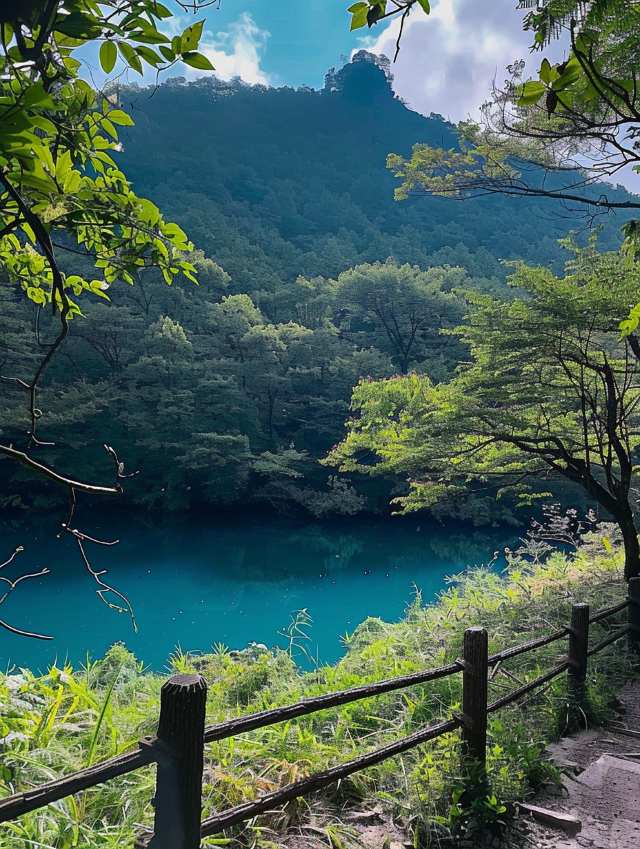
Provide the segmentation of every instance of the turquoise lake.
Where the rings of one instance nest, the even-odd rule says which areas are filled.
[[[452,524],[446,528],[418,517],[305,523],[290,520],[240,517],[213,519],[203,514],[185,519],[172,517],[163,521],[114,514],[100,517],[99,524],[80,526],[85,533],[122,541],[110,549],[86,543],[93,566],[109,570],[103,579],[130,598],[139,629],[135,635],[128,616],[108,609],[95,592],[96,585],[85,569],[73,538],[57,540],[55,521],[44,521],[37,529],[2,526],[4,557],[21,544],[25,549],[3,573],[10,577],[48,567],[51,574],[22,582],[0,608],[0,618],[12,625],[54,636],[51,642],[23,638],[0,629],[0,663],[4,669],[13,665],[43,670],[54,662],[70,661],[76,666],[89,656],[99,658],[113,642],[120,640],[146,664],[161,671],[174,649],[209,651],[215,643],[239,650],[250,641],[285,647],[288,641],[277,633],[285,630],[295,612],[306,607],[313,621],[306,646],[319,662],[333,662],[344,652],[340,638],[370,615],[397,622],[419,586],[426,602],[445,586],[445,577],[474,564],[488,563],[496,552],[518,540],[514,529],[477,531]]]

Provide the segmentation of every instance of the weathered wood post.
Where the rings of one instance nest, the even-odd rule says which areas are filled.
[[[589,617],[589,605],[585,603],[572,604],[569,631],[569,654],[568,709],[569,726],[574,727],[579,726],[583,715],[580,709],[585,699],[585,685],[588,661]]]
[[[179,674],[166,681],[161,690],[161,708],[156,740],[153,744],[158,751],[157,777],[156,781],[154,835],[135,843],[136,849],[200,849],[200,838],[204,735],[207,686],[203,677],[196,674]]]
[[[480,766],[479,780],[483,780],[486,763],[487,716],[487,700],[488,684],[487,680],[488,664],[488,632],[482,627],[477,626],[465,629],[464,642],[463,692],[462,706],[464,723],[462,733],[466,758]]]
[[[628,619],[629,631],[628,635],[629,647],[640,653],[640,577],[634,577],[629,580],[628,587],[628,598],[629,602],[628,613]]]
[[[586,680],[588,659],[589,621],[589,603],[572,604],[569,639],[569,648],[570,674],[573,681],[578,684],[582,684]]]

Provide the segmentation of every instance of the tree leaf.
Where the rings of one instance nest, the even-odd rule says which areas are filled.
[[[382,2],[376,2],[367,10],[367,24],[370,29],[384,14],[384,8],[386,4],[386,0],[382,0]]]
[[[558,94],[553,89],[547,90],[546,101],[547,115],[550,119],[557,107],[559,101]]]
[[[528,81],[519,87],[517,103],[520,106],[530,105],[538,102],[546,92],[546,87],[542,82],[536,81]]]
[[[172,49],[164,45],[159,45],[159,49],[166,61],[171,62],[175,61],[176,55]]]
[[[55,111],[62,108],[44,88],[43,83],[33,83],[27,90],[22,98],[21,103],[22,108],[33,106],[37,106],[40,108]]]
[[[118,135],[116,130],[113,124],[107,117],[103,117],[101,121],[101,125],[102,129],[108,133],[113,139],[116,143],[118,140]]]
[[[158,2],[154,2],[153,9],[153,14],[161,19],[166,18],[172,18],[173,14],[167,7],[162,4]]]
[[[143,45],[140,45],[135,48],[136,53],[150,65],[153,67],[158,67],[158,65],[162,64],[162,57],[152,49]]]
[[[133,47],[128,43],[124,41],[120,41],[118,44],[118,49],[122,57],[128,66],[142,75],[143,71],[141,62]]]
[[[553,84],[554,90],[561,90],[571,85],[583,75],[583,70],[577,58],[573,57],[562,66],[558,66],[559,75]]]
[[[101,36],[101,28],[99,25],[99,20],[94,16],[77,12],[73,12],[63,18],[57,20],[54,29],[58,32],[75,39],[93,39]]]
[[[106,74],[109,74],[114,69],[117,59],[117,53],[118,53],[116,45],[112,40],[107,40],[101,44],[99,56],[101,67]]]
[[[367,25],[367,16],[369,8],[368,4],[365,2],[359,2],[349,7],[348,11],[352,13],[352,18],[350,28],[351,31],[363,27]]]
[[[552,69],[550,64],[547,58],[545,57],[542,62],[539,72],[539,76],[542,81],[547,84],[551,83]]]
[[[134,126],[134,122],[130,116],[123,110],[116,109],[108,112],[108,116],[110,120],[113,124],[124,126]]]
[[[215,68],[207,57],[200,53],[196,52],[188,52],[190,53],[183,54],[181,58],[184,63],[197,69],[211,71],[215,70]]]
[[[201,37],[204,24],[204,19],[191,25],[184,30],[181,37],[181,51],[182,53],[194,51],[198,46]]]

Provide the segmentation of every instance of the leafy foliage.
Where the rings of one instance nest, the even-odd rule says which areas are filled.
[[[533,476],[560,476],[579,485],[618,521],[624,536],[627,555],[626,577],[639,573],[640,554],[631,505],[633,458],[639,442],[637,427],[639,344],[634,334],[620,337],[619,325],[629,304],[640,297],[639,270],[622,254],[597,255],[593,246],[576,252],[564,278],[557,278],[549,269],[518,266],[511,282],[532,296],[505,303],[486,295],[468,294],[470,314],[455,333],[469,345],[471,357],[452,380],[435,385],[427,376],[416,373],[380,381],[364,380],[355,389],[351,407],[359,414],[349,421],[349,434],[327,459],[347,472],[359,471],[371,474],[399,472],[409,476],[410,493],[395,500],[405,509],[414,510],[466,496],[467,486],[495,491],[498,497],[508,491],[525,492],[524,481]]]
[[[69,317],[80,310],[72,299],[85,291],[107,298],[105,290],[117,277],[133,283],[132,274],[148,263],[159,267],[168,283],[180,271],[192,275],[193,267],[178,253],[191,248],[181,228],[164,221],[154,203],[136,196],[113,157],[121,151],[117,127],[133,126],[133,121],[116,100],[94,90],[79,74],[81,63],[74,54],[87,43],[101,41],[100,60],[106,73],[112,72],[119,54],[126,65],[140,73],[144,63],[163,71],[179,59],[186,60],[196,50],[204,22],[195,23],[173,39],[157,30],[159,22],[172,15],[164,6],[148,0],[98,2],[47,2],[21,14],[19,6],[2,24],[0,148],[2,226],[0,244],[0,259],[11,283],[21,286],[31,300],[42,306],[51,303]],[[61,275],[56,265],[51,233],[63,231],[95,257],[102,280],[88,280],[80,275]],[[161,54],[152,45],[162,45]]]
[[[518,8],[534,8],[525,16],[524,27],[534,33],[534,47],[542,51],[550,41],[568,32],[571,48],[567,60],[552,65],[544,56],[536,76],[524,78],[525,61],[516,62],[508,68],[510,78],[503,89],[496,88],[482,108],[480,122],[462,122],[459,127],[463,143],[463,152],[421,144],[415,145],[411,159],[390,155],[388,164],[404,182],[396,194],[400,200],[417,189],[432,194],[458,197],[496,192],[511,196],[543,196],[557,198],[573,208],[583,206],[593,215],[609,209],[636,209],[640,205],[611,189],[594,193],[593,183],[615,176],[626,164],[638,171],[638,151],[634,142],[638,131],[637,72],[640,45],[637,2],[593,0],[589,2],[558,0],[532,3],[522,0]],[[543,179],[560,171],[573,172],[563,178]],[[636,243],[627,231],[627,244],[635,251]]]

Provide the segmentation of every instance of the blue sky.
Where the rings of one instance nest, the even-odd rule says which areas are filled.
[[[355,43],[354,35],[349,32],[350,15],[346,11],[350,3],[344,0],[242,0],[221,0],[220,8],[212,7],[197,15],[206,14],[207,41],[217,41],[228,51],[240,31],[249,32],[251,20],[255,27],[254,33],[259,46],[261,71],[275,84],[302,85],[321,86],[327,69],[340,63],[340,54],[349,54]],[[228,37],[220,36],[221,32],[228,33]],[[264,34],[263,44],[258,33]]]
[[[237,75],[249,82],[279,85],[322,87],[325,72],[331,67],[341,65],[341,58],[363,48],[392,57],[398,25],[397,19],[367,30],[349,31],[350,16],[347,12],[349,0],[221,0],[219,8],[214,5],[198,13],[195,20],[206,18],[202,47],[215,66],[217,75],[226,78]],[[420,113],[438,112],[455,122],[472,115],[489,94],[494,78],[500,83],[504,79],[506,65],[520,58],[527,58],[532,72],[537,69],[541,57],[529,54],[530,34],[522,32],[522,13],[515,10],[518,0],[432,0],[432,14],[427,18],[418,8],[410,17],[405,29],[401,54],[393,67],[395,91]],[[194,20],[194,16],[182,12],[172,24],[175,32]],[[178,65],[170,74],[196,78],[204,73]],[[562,56],[564,47],[556,45],[555,54]],[[140,81],[136,73],[130,73],[130,81]],[[152,82],[149,74],[144,81]]]
[[[180,11],[175,3],[165,0],[165,4],[176,13],[174,20],[165,20],[159,25],[163,31],[176,34],[195,20],[206,20],[201,45],[215,66],[217,75],[226,78],[235,74],[250,82],[262,82],[276,86],[280,85],[322,87],[325,73],[331,66],[341,65],[341,54],[348,56],[359,42],[349,30],[350,16],[347,11],[349,0],[246,0],[220,0],[219,6],[214,4],[194,14]],[[193,79],[204,73],[179,65],[171,69],[170,76],[183,75]],[[103,76],[97,68],[97,51],[91,49],[96,81],[102,82]],[[126,73],[130,82],[140,82],[140,76],[130,71]],[[143,82],[153,82],[153,75],[147,71]]]

